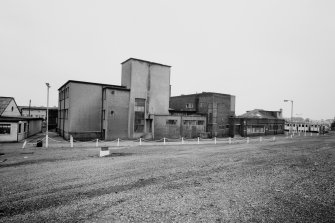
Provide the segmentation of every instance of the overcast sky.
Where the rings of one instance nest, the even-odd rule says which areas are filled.
[[[285,98],[294,100],[294,116],[316,119],[327,119],[335,117],[335,1],[317,0],[313,1],[303,0],[272,1],[268,0],[250,1],[196,1],[150,0],[90,1],[67,1],[0,0],[0,96],[9,96],[14,97],[18,105],[28,105],[31,98],[33,106],[46,106],[46,82],[50,82],[50,106],[57,106],[58,88],[68,80],[75,80],[120,85],[121,79],[121,62],[131,57],[172,65],[171,74],[172,96],[207,91],[236,95],[236,114],[240,115],[246,111],[257,108],[268,110],[278,110],[283,107],[285,117],[290,117],[291,104],[282,102]]]

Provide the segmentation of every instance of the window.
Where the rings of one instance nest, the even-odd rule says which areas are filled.
[[[208,115],[208,123],[213,123],[213,115],[214,114],[210,113]]]
[[[114,94],[116,92],[113,90],[112,89],[111,94]]]
[[[11,111],[15,110],[14,109],[13,105],[11,108]]]
[[[26,129],[27,123],[24,123],[24,131],[22,132],[26,132]]]
[[[183,124],[186,125],[197,125],[197,121],[195,120],[184,120]]]
[[[144,131],[145,113],[144,115],[145,109],[145,99],[135,98],[135,106],[134,108],[135,114],[134,131],[137,132],[142,132]]]
[[[166,125],[176,125],[177,124],[177,120],[166,120]]]
[[[198,120],[197,123],[197,125],[204,125],[204,121],[202,120]]]
[[[193,108],[193,103],[187,103],[186,106],[186,108]]]
[[[11,126],[10,124],[0,124],[0,134],[10,134]]]
[[[19,123],[18,128],[18,133],[21,133],[21,123]]]

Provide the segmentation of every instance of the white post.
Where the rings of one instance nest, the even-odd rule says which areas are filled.
[[[48,143],[49,145],[48,140],[48,134],[46,134],[46,148],[48,148]]]
[[[260,137],[259,141],[262,142],[262,137]]]
[[[214,139],[215,144],[217,144],[216,137]]]
[[[142,145],[142,139],[140,137],[139,144]]]
[[[117,140],[117,145],[119,148],[120,141],[119,137]]]
[[[229,136],[229,144],[231,144],[231,138]]]
[[[292,140],[293,135],[289,136],[291,137]]]
[[[182,136],[181,141],[182,139],[181,143],[184,144],[184,141]]]
[[[166,140],[164,136],[163,141],[164,146],[166,144]]]
[[[73,137],[74,136],[70,135],[70,147],[73,148]]]
[[[313,135],[311,131],[310,136],[312,136]]]
[[[276,137],[274,135],[273,140],[274,141],[276,141]]]
[[[46,83],[47,89],[47,103],[46,118],[46,122],[47,120],[46,125],[46,147],[47,149],[49,144],[48,141],[48,132],[49,116],[49,110],[48,112],[49,106],[49,90],[50,86],[49,83]]]
[[[306,137],[306,132],[305,130],[304,136]]]
[[[247,142],[249,145],[249,137],[247,137]]]
[[[199,144],[200,140],[199,141],[199,136],[198,139],[197,144]]]
[[[98,141],[98,139],[96,139],[96,147],[98,147],[99,146]]]
[[[26,145],[27,141],[25,140],[23,144],[22,149],[24,149]]]

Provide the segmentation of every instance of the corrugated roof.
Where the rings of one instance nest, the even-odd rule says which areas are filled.
[[[11,101],[12,100],[14,100],[14,98],[10,97],[0,97],[0,117],[5,110]]]

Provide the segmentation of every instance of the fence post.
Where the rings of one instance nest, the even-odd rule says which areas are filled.
[[[22,149],[24,149],[27,143],[27,141],[25,140],[22,146]]]
[[[164,146],[166,144],[166,140],[164,136],[163,141]]]
[[[199,136],[198,139],[197,144],[199,144],[200,138],[199,140]]]
[[[98,147],[99,146],[98,139],[96,139],[96,147]]]
[[[70,147],[73,148],[73,137],[74,136],[70,135]]]
[[[274,141],[276,141],[276,137],[274,135],[273,140]]]
[[[262,137],[260,137],[259,141],[262,142]]]
[[[184,144],[184,141],[182,136],[181,141],[181,143]]]
[[[249,137],[247,137],[247,142],[249,145]]]
[[[231,138],[229,136],[229,144],[231,144]]]
[[[119,137],[117,140],[117,145],[119,148],[120,141]]]
[[[214,139],[215,144],[217,144],[216,137]]]
[[[142,145],[142,139],[140,137],[139,141],[139,145]]]

